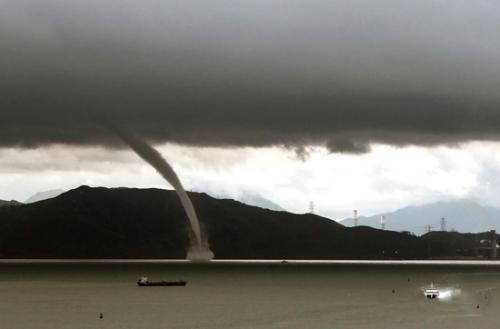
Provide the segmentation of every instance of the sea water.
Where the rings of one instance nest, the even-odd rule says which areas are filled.
[[[494,262],[487,266],[479,264],[441,263],[418,263],[309,262],[220,262],[200,263],[178,262],[57,262],[37,263],[26,262],[0,262],[0,328],[18,329],[37,328],[55,329],[64,328],[118,328],[122,329],[197,328],[219,329],[232,328],[257,329],[288,328],[497,328],[500,321],[500,269]],[[186,287],[137,287],[136,280],[145,275],[151,280],[186,280]],[[432,283],[443,292],[440,300],[427,300],[422,292]]]

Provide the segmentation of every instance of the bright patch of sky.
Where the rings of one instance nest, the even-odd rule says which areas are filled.
[[[332,154],[322,147],[312,147],[307,150],[309,154],[305,162],[298,158],[293,150],[278,147],[256,148],[200,148],[166,144],[158,147],[162,154],[171,162],[188,190],[207,192],[213,196],[236,197],[242,193],[257,194],[278,204],[289,211],[300,213],[308,212],[310,200],[314,202],[316,213],[335,219],[340,219],[350,216],[353,209],[358,209],[361,216],[392,211],[401,207],[457,198],[474,198],[485,204],[500,206],[500,143],[471,142],[457,147],[408,147],[400,148],[383,145],[374,145],[370,153],[360,155]],[[22,201],[39,191],[62,188],[67,190],[82,185],[116,187],[148,187],[171,188],[153,169],[128,150],[112,150],[95,147],[78,148],[58,145],[43,148],[26,150],[12,149],[0,149],[0,199],[8,200],[15,199]]]

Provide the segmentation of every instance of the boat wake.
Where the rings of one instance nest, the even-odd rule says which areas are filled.
[[[461,295],[461,289],[457,288],[441,288],[440,290],[440,294],[437,300],[448,301]]]

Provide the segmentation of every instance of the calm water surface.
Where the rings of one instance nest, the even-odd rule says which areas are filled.
[[[498,328],[500,321],[500,267],[407,265],[305,264],[230,263],[194,264],[183,263],[83,264],[12,264],[0,263],[0,327],[12,329],[41,328],[53,329],[64,328],[118,328],[122,329],[183,328],[245,328],[249,329],[292,328],[424,328]],[[147,276],[151,279],[185,279],[188,283],[187,287],[138,287],[135,282],[139,276]],[[432,281],[445,292],[445,298],[437,301],[426,300],[422,291]],[[104,318],[99,320],[99,313],[103,313]]]

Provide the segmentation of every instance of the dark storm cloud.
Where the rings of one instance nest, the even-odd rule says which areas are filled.
[[[370,147],[368,143],[364,142],[360,142],[352,140],[347,139],[347,140],[338,139],[334,139],[327,142],[326,146],[329,151],[333,153],[365,153],[370,151]]]
[[[433,145],[471,140],[500,139],[500,60],[500,5],[492,1],[381,1],[152,1],[39,1],[0,1],[0,146],[33,146],[50,143],[119,145],[111,134],[94,123],[102,117],[131,128],[150,140],[175,142],[192,145],[295,145],[324,144],[336,152],[365,152],[372,142]]]

